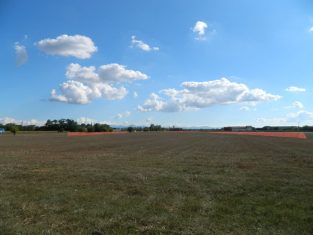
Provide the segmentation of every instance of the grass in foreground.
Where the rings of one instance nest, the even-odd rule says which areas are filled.
[[[208,135],[204,133],[133,133],[128,135],[81,137],[69,138],[63,135],[53,134],[10,136],[0,136],[0,234],[90,234],[98,232],[104,234],[146,233],[155,234],[208,234],[313,234],[313,139],[302,140],[265,137]]]

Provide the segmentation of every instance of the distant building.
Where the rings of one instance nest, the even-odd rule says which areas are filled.
[[[5,129],[4,128],[0,128],[0,135],[5,133]]]
[[[236,132],[247,131],[253,131],[255,130],[254,127],[250,126],[232,126],[228,127],[224,127],[224,129],[223,127],[224,131],[232,131]]]

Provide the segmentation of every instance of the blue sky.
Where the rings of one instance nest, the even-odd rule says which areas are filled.
[[[4,123],[8,122],[39,123],[48,119],[70,118],[80,121],[98,121],[112,124],[137,125],[155,124],[183,126],[204,126],[219,127],[229,125],[251,125],[255,126],[274,125],[313,125],[313,85],[313,3],[307,0],[252,1],[244,0],[233,1],[229,0],[209,1],[166,0],[100,1],[26,1],[2,0],[0,4],[0,79],[1,83],[0,108],[0,121]]]

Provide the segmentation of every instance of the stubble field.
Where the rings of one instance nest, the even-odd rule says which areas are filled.
[[[158,133],[138,133],[96,136],[72,137],[57,133],[25,134],[14,136],[0,136],[0,234],[134,234],[138,233],[163,234],[313,234],[313,138],[297,139],[233,135],[212,135],[205,133],[178,133],[160,132]]]

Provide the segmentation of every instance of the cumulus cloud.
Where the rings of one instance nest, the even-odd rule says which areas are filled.
[[[106,64],[108,65],[103,65],[99,67],[98,72],[99,76],[103,81],[114,82],[129,82],[137,80],[145,80],[149,78],[147,75],[139,71],[132,70],[128,70],[125,65],[115,64]]]
[[[166,105],[166,102],[161,99],[162,98],[157,95],[158,94],[152,93],[148,99],[144,102],[143,106],[139,105],[138,108],[139,111],[143,112],[156,111],[160,111],[164,110],[164,106]]]
[[[39,49],[47,54],[51,55],[68,56],[72,56],[81,59],[86,59],[90,58],[93,53],[97,51],[97,48],[91,38],[81,35],[76,35],[72,36],[64,34],[65,35],[61,35],[54,39],[49,38],[41,40],[34,44],[39,48]]]
[[[105,83],[93,83],[85,84],[81,82],[73,80],[70,80],[65,82],[59,86],[61,94],[59,96],[54,88],[51,92],[50,100],[75,104],[85,104],[90,103],[93,99],[98,98],[102,98],[110,100],[116,100],[123,99],[127,94],[126,88],[122,87],[117,88]]]
[[[115,83],[130,82],[137,80],[144,80],[149,78],[147,75],[139,71],[129,70],[124,65],[112,64],[103,65],[98,68],[91,66],[87,67],[72,63],[68,66],[65,74],[68,80],[59,85],[60,94],[59,95],[55,89],[51,90],[50,101],[56,101],[77,104],[85,104],[89,103],[96,98],[102,98],[110,100],[116,100],[123,99],[127,95],[128,91],[123,87],[115,87]]]
[[[194,26],[192,30],[195,35],[195,39],[198,40],[206,40],[207,37],[205,36],[209,33],[207,33],[208,26],[206,22],[202,21],[197,21]],[[213,29],[211,30],[210,30],[209,34],[212,35],[216,33],[216,31],[217,30]]]
[[[20,66],[26,63],[28,59],[28,56],[27,51],[25,46],[20,44],[19,42],[16,42],[14,47],[16,56],[16,62],[17,66]]]
[[[294,86],[289,86],[291,87],[286,88],[286,91],[293,93],[299,93],[304,92],[307,90],[304,88],[302,88]]]
[[[89,101],[94,97],[90,97],[93,95],[93,90],[89,87],[80,82],[71,80],[60,85],[60,88],[62,95],[57,95],[56,91],[54,88],[51,92],[51,100],[56,101],[71,103],[85,104],[90,102]]]
[[[69,79],[74,79],[79,80],[83,82],[104,82],[108,83],[123,82],[131,82],[137,80],[145,80],[149,78],[149,76],[139,71],[131,70],[127,69],[126,66],[118,64],[110,64],[102,65],[97,69],[93,66],[88,67],[77,64],[72,63],[67,67],[66,76]]]
[[[231,104],[235,103],[252,104],[264,101],[275,101],[281,98],[279,95],[272,95],[259,88],[253,89],[248,88],[245,84],[233,82],[225,78],[220,78],[222,79],[212,81],[198,82],[187,81],[182,83],[183,89],[179,90],[175,89],[165,89],[160,91],[159,94],[152,93],[142,106],[138,106],[138,110],[143,112],[154,111],[173,112],[193,110],[207,107],[218,104]]]
[[[133,97],[136,98],[138,97],[138,94],[135,90],[133,93]]]
[[[193,28],[193,32],[197,33],[199,36],[203,36],[205,33],[206,28],[209,27],[206,25],[208,24],[202,21],[197,21],[194,26]]]
[[[133,35],[131,38],[131,46],[134,47],[138,48],[146,52],[155,51],[159,51],[159,47],[153,47],[140,40],[136,39],[136,36]]]
[[[98,74],[97,75],[95,66],[93,66],[85,67],[78,64],[72,63],[69,65],[68,66],[66,72],[66,77],[69,79],[79,79],[79,80],[92,82],[93,81],[95,82],[100,80]]]

